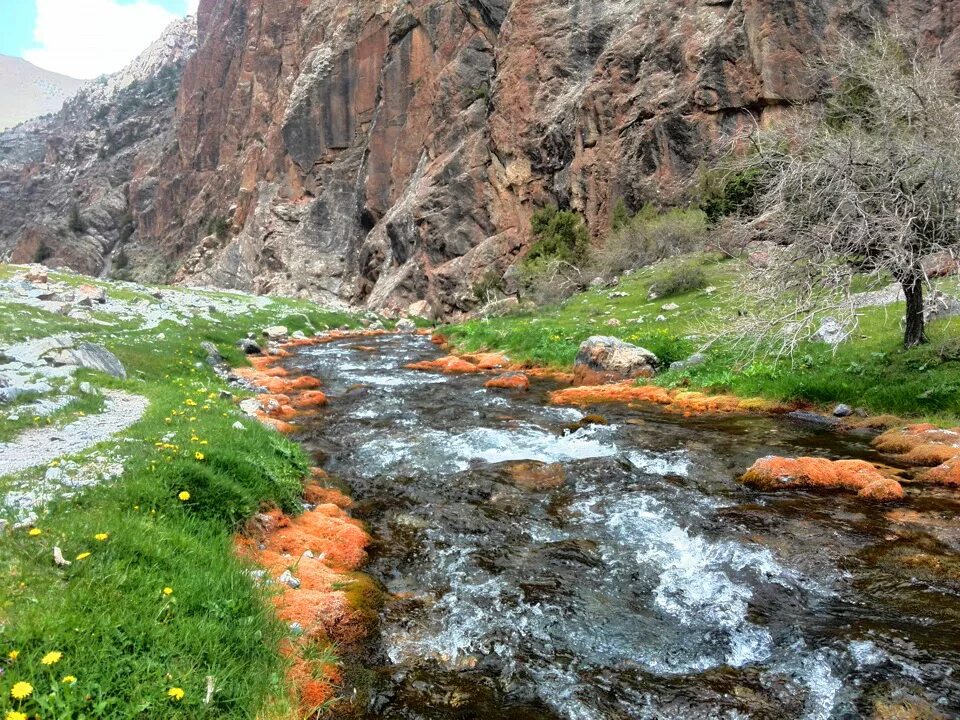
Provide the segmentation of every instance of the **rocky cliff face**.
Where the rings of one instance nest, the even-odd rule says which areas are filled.
[[[861,0],[470,0],[201,0],[198,51],[185,66],[176,106],[175,137],[152,162],[134,168],[128,191],[136,249],[178,267],[177,280],[403,309],[418,301],[418,311],[452,318],[474,306],[472,285],[487,273],[502,273],[527,248],[530,213],[551,202],[584,212],[594,235],[604,232],[618,198],[635,207],[646,201],[667,203],[685,196],[700,164],[723,140],[742,127],[772,121],[813,96],[819,84],[805,62],[823,52],[837,33],[862,30],[877,17],[893,14],[951,53],[960,45],[960,0]]]
[[[0,135],[0,256],[17,263],[41,260],[53,267],[65,266],[92,275],[109,274],[114,261],[125,266],[128,252],[136,252],[141,274],[158,277],[170,272],[165,259],[156,254],[155,237],[145,238],[146,250],[135,232],[139,217],[148,212],[153,200],[141,189],[137,207],[130,206],[129,185],[134,176],[145,178],[155,173],[157,163],[174,141],[175,101],[183,65],[196,49],[196,24],[193,18],[173,23],[160,38],[123,71],[85,84],[57,114],[30,121]]]

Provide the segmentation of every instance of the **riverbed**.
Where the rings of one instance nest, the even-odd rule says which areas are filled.
[[[403,365],[440,355],[428,338],[417,335],[389,335],[303,347],[290,365],[322,379],[332,404],[308,423],[302,440],[327,470],[347,484],[356,502],[354,515],[368,524],[376,540],[367,569],[388,593],[364,676],[364,718],[578,720],[637,718],[829,718],[910,717],[875,713],[908,705],[944,717],[960,717],[960,540],[954,496],[926,495],[892,507],[871,505],[847,496],[794,492],[769,495],[741,486],[736,479],[755,459],[770,454],[878,459],[864,438],[801,426],[779,418],[743,415],[685,417],[650,408],[607,405],[582,410],[548,405],[546,395],[556,384],[536,379],[529,393],[487,389],[484,375],[446,375],[405,370]]]

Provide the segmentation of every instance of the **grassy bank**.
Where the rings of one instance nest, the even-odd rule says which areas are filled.
[[[841,402],[878,414],[889,413],[955,424],[960,416],[960,318],[933,322],[929,328],[930,344],[906,351],[901,347],[903,303],[886,307],[864,308],[856,335],[835,350],[820,343],[804,343],[792,359],[777,359],[771,352],[746,355],[731,343],[714,343],[706,353],[703,365],[661,373],[654,382],[667,386],[762,397],[780,401],[806,403],[822,407]],[[664,261],[623,278],[617,287],[591,290],[574,296],[560,305],[447,327],[443,330],[457,346],[467,350],[500,349],[516,360],[556,367],[570,367],[581,342],[591,335],[611,335],[652,350],[667,365],[697,352],[721,329],[737,328],[737,311],[743,307],[748,270],[738,261],[699,255]],[[670,277],[678,267],[694,267],[702,271],[709,287],[649,301],[650,287]],[[677,310],[663,310],[663,305],[678,304]]]
[[[0,543],[0,570],[7,579],[0,587],[1,715],[51,718],[251,718],[283,714],[288,696],[280,647],[288,631],[275,617],[267,597],[232,550],[231,535],[247,518],[265,506],[296,512],[308,462],[299,447],[241,414],[231,398],[220,393],[228,389],[207,365],[200,342],[213,342],[234,366],[245,362],[235,343],[249,332],[278,323],[310,332],[351,322],[344,314],[322,312],[307,303],[278,300],[251,304],[247,312],[199,314],[184,326],[169,320],[144,331],[135,320],[95,315],[109,325],[100,326],[18,306],[0,331],[0,343],[69,330],[114,352],[127,368],[128,380],[110,379],[96,373],[81,373],[81,379],[146,397],[151,402],[145,416],[120,438],[82,454],[104,456],[124,465],[120,477],[70,498],[52,499],[34,527],[5,532]],[[0,479],[0,492],[41,476],[46,467]],[[55,546],[71,564],[63,567],[53,562]],[[71,417],[97,407],[63,409]],[[54,426],[66,419],[58,415],[48,421]],[[112,296],[118,287],[105,285]]]

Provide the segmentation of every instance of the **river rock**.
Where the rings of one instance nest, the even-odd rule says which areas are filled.
[[[77,304],[93,303],[102,304],[106,303],[106,295],[105,290],[101,287],[88,284],[84,284],[75,289],[74,296]]]
[[[282,341],[288,338],[288,327],[281,325],[275,325],[263,329],[262,334],[270,340],[273,341]]]
[[[249,355],[262,354],[262,349],[255,341],[249,338],[243,338],[238,343],[238,348],[242,350],[245,354]]]
[[[848,405],[840,403],[834,408],[832,413],[834,417],[842,418],[847,417],[853,414],[853,409]]]
[[[301,581],[293,575],[290,570],[286,570],[278,577],[278,582],[286,585],[293,589],[298,589],[301,585]]]
[[[701,365],[706,362],[706,357],[700,353],[695,353],[684,360],[672,362],[669,367],[670,371],[682,370],[691,367]]]
[[[431,308],[429,302],[425,300],[420,300],[410,304],[407,309],[407,315],[414,317],[418,317],[426,319],[430,319],[432,316]]]
[[[224,359],[217,348],[211,341],[203,341],[200,346],[205,353],[207,363],[212,366],[217,366],[223,363]]]
[[[396,330],[403,332],[412,332],[416,330],[416,326],[413,321],[407,318],[403,318],[396,323]]]
[[[598,384],[622,380],[628,378],[653,377],[660,360],[652,353],[644,348],[627,343],[615,337],[603,336],[592,336],[580,345],[575,361],[574,368],[575,380],[580,384]]]
[[[76,347],[63,349],[50,356],[51,361],[57,366],[75,366],[95,370],[122,379],[126,379],[127,375],[124,367],[116,356],[102,346],[90,343],[82,343]]]

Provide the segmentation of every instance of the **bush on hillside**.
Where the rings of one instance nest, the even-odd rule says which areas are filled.
[[[651,296],[662,298],[677,296],[705,288],[708,284],[708,279],[702,268],[692,265],[684,265],[670,272],[667,276],[651,285],[650,292]]]
[[[725,217],[732,215],[742,215],[751,216],[757,213],[756,205],[763,181],[762,169],[758,167],[749,167],[745,169],[735,170],[712,169],[701,173],[699,192],[699,204],[711,226],[718,223]]]
[[[533,233],[537,240],[525,258],[525,262],[558,260],[578,265],[585,260],[589,245],[589,234],[582,215],[571,211],[562,211],[553,206],[536,211],[531,220]]]
[[[618,276],[629,270],[641,268],[662,259],[701,248],[706,241],[707,229],[706,215],[701,211],[694,209],[674,209],[661,213],[652,206],[646,205],[628,219],[615,211],[614,228],[600,249],[593,254],[592,268],[597,275],[609,278]]]

